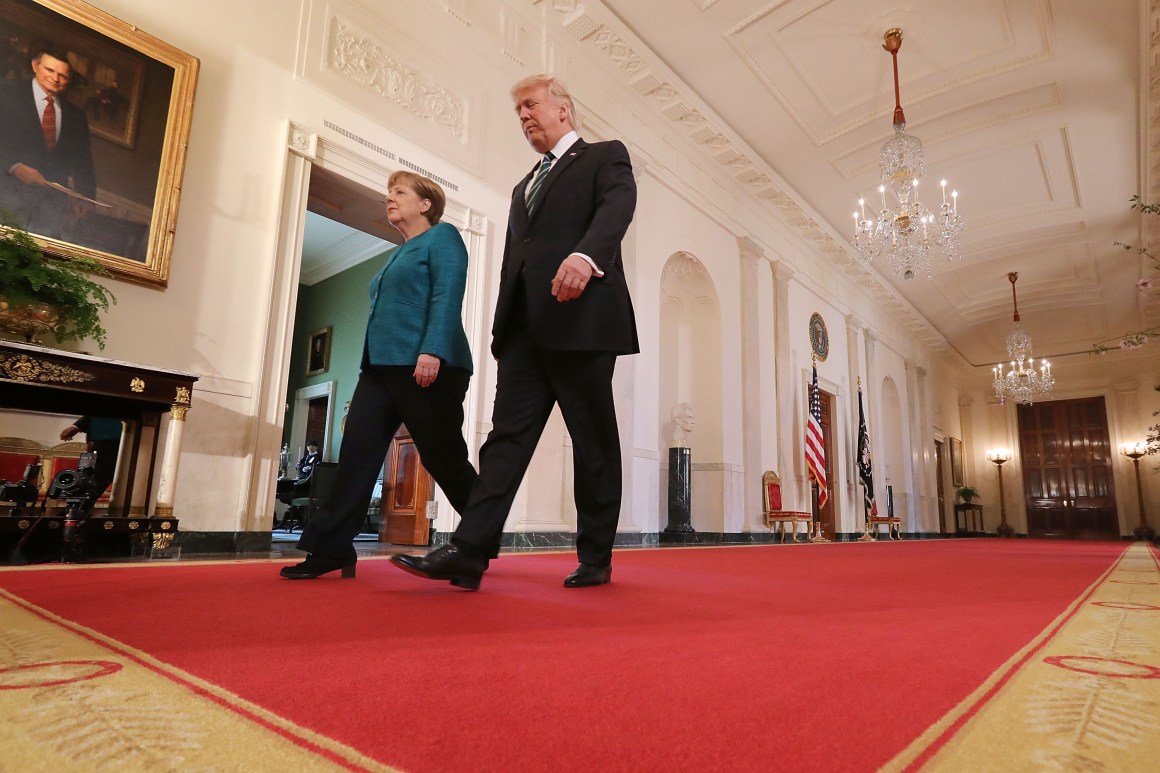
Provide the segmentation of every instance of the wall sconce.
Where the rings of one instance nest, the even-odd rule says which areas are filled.
[[[999,484],[999,498],[1001,522],[996,531],[997,535],[1001,537],[1015,537],[1015,531],[1007,522],[1006,515],[1002,466],[1013,457],[1010,449],[1002,448],[987,450],[986,458],[996,465]]]

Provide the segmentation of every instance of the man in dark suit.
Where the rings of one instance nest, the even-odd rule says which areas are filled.
[[[31,233],[75,241],[75,224],[89,212],[92,205],[49,187],[49,183],[57,183],[91,198],[95,195],[95,180],[88,123],[83,111],[64,98],[73,70],[65,54],[43,49],[32,60],[33,80],[0,81],[0,208],[12,212]]]
[[[525,138],[543,158],[513,191],[493,329],[492,351],[499,364],[491,433],[480,451],[479,475],[450,544],[423,556],[396,556],[392,560],[407,572],[476,590],[489,559],[497,556],[505,520],[553,406],[558,404],[573,442],[579,567],[563,581],[566,587],[588,587],[610,582],[612,550],[621,506],[621,456],[612,385],[616,356],[639,352],[634,315],[625,276],[620,246],[636,207],[636,188],[627,148],[619,141],[587,143],[576,135],[573,103],[563,82],[549,75],[536,75],[517,83],[511,91]]]

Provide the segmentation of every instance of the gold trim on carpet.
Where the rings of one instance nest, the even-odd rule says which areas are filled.
[[[330,739],[309,732],[260,707],[88,629],[65,620],[0,590],[0,718],[1,770],[254,770],[331,771],[340,769],[398,772]]]
[[[1160,709],[1160,570],[1155,552],[1145,543],[1135,543],[1125,550],[1116,563],[1056,621],[964,701],[882,770],[935,772],[1040,770],[1047,771],[1153,770],[1160,755],[1160,735],[1155,729]]]

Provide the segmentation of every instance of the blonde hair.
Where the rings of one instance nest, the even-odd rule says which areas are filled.
[[[430,224],[434,225],[439,222],[445,209],[446,201],[445,193],[439,184],[428,178],[406,170],[399,170],[391,174],[388,183],[388,189],[393,187],[396,183],[401,182],[406,184],[410,187],[422,198],[431,201],[431,207],[423,214]]]
[[[567,122],[572,129],[576,130],[579,122],[574,102],[565,83],[554,75],[542,73],[527,77],[514,84],[511,90],[512,101],[518,101],[518,94],[525,90],[541,86],[545,87],[549,96],[556,103],[565,106]]]

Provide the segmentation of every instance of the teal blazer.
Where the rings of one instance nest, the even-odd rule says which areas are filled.
[[[367,360],[373,365],[396,366],[414,366],[420,354],[434,355],[447,365],[473,371],[472,356],[461,318],[466,282],[468,255],[462,238],[454,227],[446,223],[438,223],[427,231],[407,241],[392,252],[385,266],[372,280],[369,287],[371,306],[365,341]]]

